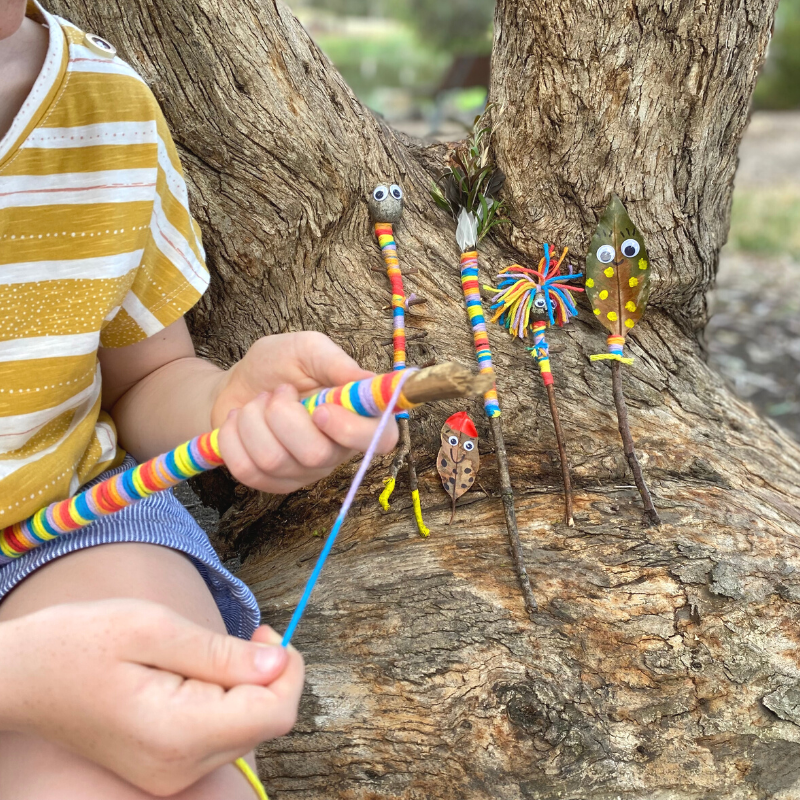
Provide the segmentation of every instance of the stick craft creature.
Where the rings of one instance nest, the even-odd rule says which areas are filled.
[[[450,495],[452,502],[452,514],[448,524],[452,523],[455,513],[457,499],[468,491],[474,484],[480,465],[480,458],[478,450],[478,434],[474,424],[467,412],[458,412],[447,419],[441,431],[441,445],[437,458],[437,466],[445,491]]]
[[[406,368],[406,357],[405,314],[407,303],[394,234],[393,225],[401,220],[403,209],[403,194],[400,185],[378,185],[367,202],[374,225],[375,233],[382,251],[392,292],[393,338],[393,370],[398,371]],[[420,536],[427,537],[431,531],[425,525],[422,515],[415,460],[411,447],[408,412],[403,411],[396,417],[399,430],[399,446],[388,475],[384,480],[385,487],[378,500],[385,511],[389,510],[389,500],[394,490],[397,476],[405,460],[407,468],[415,519]]]
[[[492,321],[502,324],[512,336],[524,340],[529,329],[532,334],[534,346],[529,349],[538,366],[546,389],[560,456],[565,502],[565,524],[574,527],[571,482],[565,440],[560,423],[550,362],[549,347],[545,335],[548,324],[562,327],[578,314],[571,292],[583,292],[582,288],[565,285],[569,282],[581,278],[583,274],[573,274],[573,268],[569,266],[569,274],[561,274],[561,268],[567,253],[566,247],[557,262],[552,262],[549,245],[544,243],[544,255],[537,270],[515,265],[506,268],[497,276],[498,288],[485,287],[495,292],[491,308],[496,311]],[[546,315],[545,319],[537,318],[537,315]]]
[[[643,237],[630,218],[620,199],[614,194],[599,223],[590,245],[587,261],[586,291],[596,317],[610,333],[607,340],[609,352],[590,356],[592,361],[611,360],[612,390],[625,454],[644,505],[645,514],[650,524],[659,525],[660,520],[643,477],[630,431],[621,378],[621,364],[632,364],[633,359],[624,357],[623,352],[626,336],[643,315],[650,292],[650,265],[647,251]]]
[[[505,180],[504,174],[493,165],[489,152],[488,139],[491,129],[482,116],[476,119],[472,132],[465,144],[452,158],[453,166],[448,167],[438,183],[431,190],[435,203],[450,213],[457,222],[456,239],[461,252],[461,283],[467,312],[472,328],[476,357],[482,374],[494,376],[492,357],[479,289],[477,245],[494,226],[507,221],[503,215],[503,203],[495,198]],[[515,567],[529,617],[533,622],[537,607],[523,558],[515,512],[513,492],[502,430],[500,405],[496,385],[484,394],[484,406],[494,440],[501,486],[501,494]]]

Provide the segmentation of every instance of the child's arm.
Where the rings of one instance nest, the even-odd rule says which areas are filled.
[[[103,384],[103,405],[110,410],[117,427],[121,445],[139,460],[150,458],[214,427],[221,427],[220,446],[226,465],[237,479],[264,492],[287,493],[324,477],[358,451],[366,450],[378,421],[361,417],[337,406],[318,407],[312,417],[298,401],[299,395],[371,376],[325,335],[309,332],[267,336],[255,342],[243,359],[226,372],[197,357],[183,319],[159,333],[130,347],[100,350]],[[397,428],[392,423],[380,443],[379,452],[389,452],[396,442]]]

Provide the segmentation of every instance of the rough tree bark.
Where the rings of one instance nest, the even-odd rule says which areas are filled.
[[[452,527],[434,468],[439,428],[456,404],[428,408],[412,419],[429,540],[419,539],[403,491],[386,517],[376,505],[383,464],[363,490],[295,640],[308,662],[308,681],[296,733],[261,747],[260,771],[273,798],[726,798],[800,797],[800,576],[800,452],[795,444],[733,396],[704,362],[698,338],[705,321],[704,293],[712,283],[727,230],[736,157],[757,69],[766,47],[776,0],[562,0],[500,0],[497,7],[491,97],[503,110],[493,144],[505,173],[514,226],[484,250],[485,276],[513,261],[537,258],[542,240],[569,245],[578,263],[610,191],[616,191],[647,238],[655,272],[651,309],[630,338],[636,361],[624,377],[636,445],[664,525],[646,530],[617,432],[608,367],[588,364],[588,355],[603,350],[605,337],[583,305],[579,322],[553,334],[554,365],[573,468],[576,528],[564,527],[558,456],[545,394],[532,359],[508,337],[491,330],[525,555],[540,609],[536,625],[528,621],[513,573],[491,454],[484,451],[480,490],[467,495]],[[451,359],[472,364],[472,345],[461,298],[452,223],[429,202],[427,189],[448,151],[397,135],[362,107],[286,8],[264,0],[53,0],[55,10],[109,37],[152,84],[181,148],[213,275],[212,288],[191,319],[199,352],[226,366],[262,334],[304,329],[324,330],[370,369],[389,369],[391,332],[385,276],[369,268],[380,263],[363,197],[380,180],[402,181],[408,205],[397,234],[403,266],[420,269],[407,283],[430,301],[409,332],[410,362]],[[240,575],[254,586],[268,621],[283,629],[354,469],[351,464],[321,484],[286,498],[255,497],[219,476],[205,489],[224,509],[219,548],[245,557]],[[476,402],[472,407],[486,450],[488,429]]]

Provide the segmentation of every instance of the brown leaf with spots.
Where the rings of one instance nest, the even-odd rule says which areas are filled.
[[[437,466],[445,491],[450,495],[452,502],[452,514],[448,524],[452,523],[454,517],[456,500],[473,486],[480,466],[480,460],[477,443],[478,434],[473,422],[466,412],[458,412],[447,419],[441,431],[441,446],[437,459]]]
[[[598,320],[612,335],[625,338],[644,313],[650,290],[650,267],[648,254],[642,234],[633,223],[621,201],[616,195],[612,195],[611,201],[599,221],[598,226],[591,241],[586,262],[586,292]]]

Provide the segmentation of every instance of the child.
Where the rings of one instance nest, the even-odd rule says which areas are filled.
[[[177,154],[155,100],[133,70],[116,57],[108,43],[48,14],[35,2],[0,0],[0,529],[88,483],[164,451],[212,427],[221,427],[220,446],[226,463],[236,478],[263,491],[286,493],[319,479],[368,444],[377,423],[327,405],[310,416],[298,401],[298,394],[368,376],[355,362],[320,333],[289,334],[261,339],[227,373],[196,357],[182,316],[200,297],[208,282],[199,232],[191,217]],[[296,651],[279,647],[279,636],[259,622],[258,606],[250,591],[223,568],[201,531],[170,493],[164,493],[82,530],[49,542],[0,569],[0,799],[7,800],[141,800],[160,795],[190,800],[249,800],[255,793],[231,763],[262,740],[286,733],[293,726],[303,682],[303,661]],[[380,444],[382,453],[392,449],[398,432],[392,426]]]

